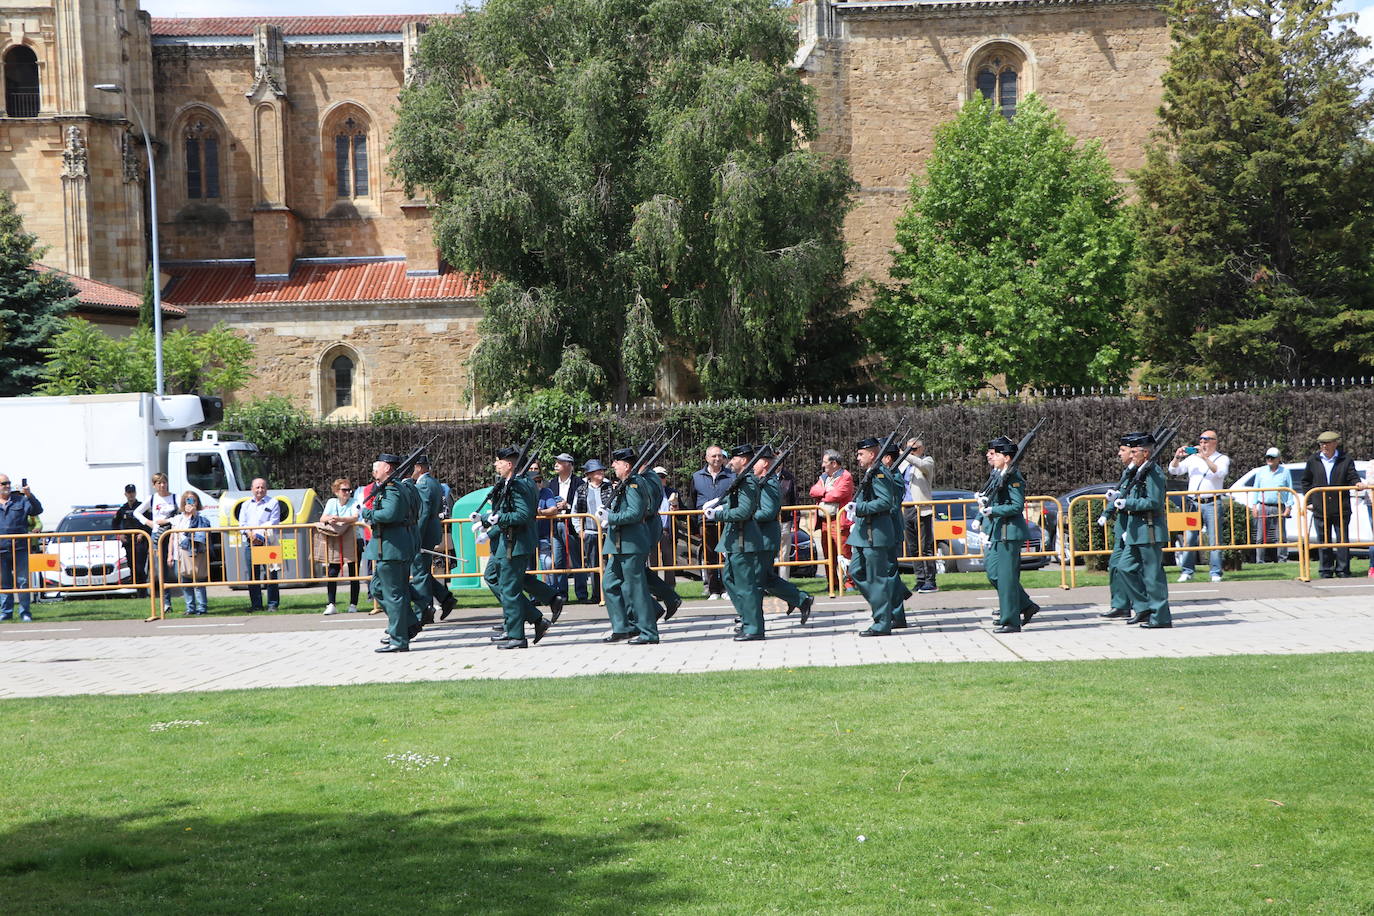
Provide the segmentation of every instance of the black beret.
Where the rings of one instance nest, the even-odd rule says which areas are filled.
[[[1153,434],[1146,432],[1131,433],[1129,445],[1135,447],[1150,448],[1157,444]]]
[[[429,456],[426,454],[422,454],[416,458],[415,464],[426,467],[432,466]]]
[[[520,455],[520,449],[513,446],[505,446],[498,449],[495,453],[495,457],[499,459],[514,459]]]
[[[756,451],[755,456],[761,459],[771,459],[775,457],[776,453],[772,446],[767,444],[764,444]]]
[[[637,456],[636,450],[630,446],[613,451],[611,456],[613,460],[630,462],[634,461]]]
[[[392,453],[382,453],[377,456],[377,461],[395,465],[399,464],[404,460],[403,457]]]
[[[1014,457],[1017,451],[1017,444],[1005,436],[999,436],[988,443],[988,449],[1002,453]]]
[[[729,457],[751,457],[755,455],[756,451],[755,446],[751,443],[746,442],[735,446],[729,453]]]
[[[1131,446],[1131,441],[1136,434],[1137,433],[1128,433],[1120,435],[1119,439],[1119,445],[1126,446]]]
[[[882,446],[882,441],[874,437],[868,437],[858,441],[856,445],[856,449],[867,449],[876,450]]]
[[[897,456],[900,454],[900,450],[896,442],[892,441],[883,451],[883,455],[888,455]]]

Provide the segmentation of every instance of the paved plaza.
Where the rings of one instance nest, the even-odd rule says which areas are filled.
[[[643,673],[668,673],[910,662],[1030,661],[1374,651],[1374,580],[1189,584],[1170,586],[1175,629],[1151,631],[1097,618],[1107,598],[1105,588],[1033,592],[1043,611],[1023,633],[998,635],[991,632],[995,595],[990,591],[943,592],[910,600],[912,627],[886,638],[859,638],[869,618],[859,598],[819,599],[809,627],[799,627],[796,616],[768,615],[768,640],[750,643],[732,642],[732,609],[724,602],[690,601],[673,621],[662,625],[663,642],[655,647],[601,643],[608,628],[601,608],[572,606],[541,643],[526,650],[497,651],[488,642],[496,611],[472,611],[425,629],[406,654],[375,655],[384,623],[368,615],[175,618],[159,621],[44,622],[35,623],[0,625],[0,698],[93,694],[163,693],[246,688]]]

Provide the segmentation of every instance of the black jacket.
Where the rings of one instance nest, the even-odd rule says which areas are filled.
[[[1343,450],[1337,450],[1334,463],[1329,481],[1319,452],[1310,457],[1298,481],[1298,489],[1305,493],[1314,488],[1330,486],[1355,486],[1361,481],[1352,459]],[[1330,516],[1349,515],[1348,494],[1337,492],[1320,493],[1315,502],[1308,502],[1313,511]]]

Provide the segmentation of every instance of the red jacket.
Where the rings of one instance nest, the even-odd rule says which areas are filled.
[[[841,508],[853,499],[855,487],[852,475],[848,470],[842,470],[838,477],[832,478],[823,475],[810,489],[810,496],[822,502]],[[849,528],[851,523],[844,514],[840,512],[839,516],[842,528]],[[826,518],[825,514],[821,512],[821,518]]]

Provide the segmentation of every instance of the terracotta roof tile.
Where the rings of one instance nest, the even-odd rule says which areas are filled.
[[[56,268],[41,264],[34,264],[36,270],[61,276],[75,287],[81,305],[98,311],[124,313],[137,313],[141,307],[143,297],[118,287],[89,278],[71,274]],[[162,308],[164,316],[185,317],[185,309],[164,300]]]
[[[255,278],[253,263],[219,264],[166,264],[163,270],[174,278],[164,294],[165,300],[179,305],[238,304],[280,304],[310,302],[389,301],[424,301],[470,299],[476,296],[479,289],[471,276],[450,271],[435,277],[407,277],[404,260],[357,262],[323,262],[297,261],[287,280],[262,280]]]
[[[177,37],[216,37],[251,36],[257,24],[267,24],[277,26],[285,36],[393,33],[399,34],[409,22],[423,22],[440,17],[433,14],[338,16],[267,16],[172,18],[152,17],[152,32],[154,36]]]

